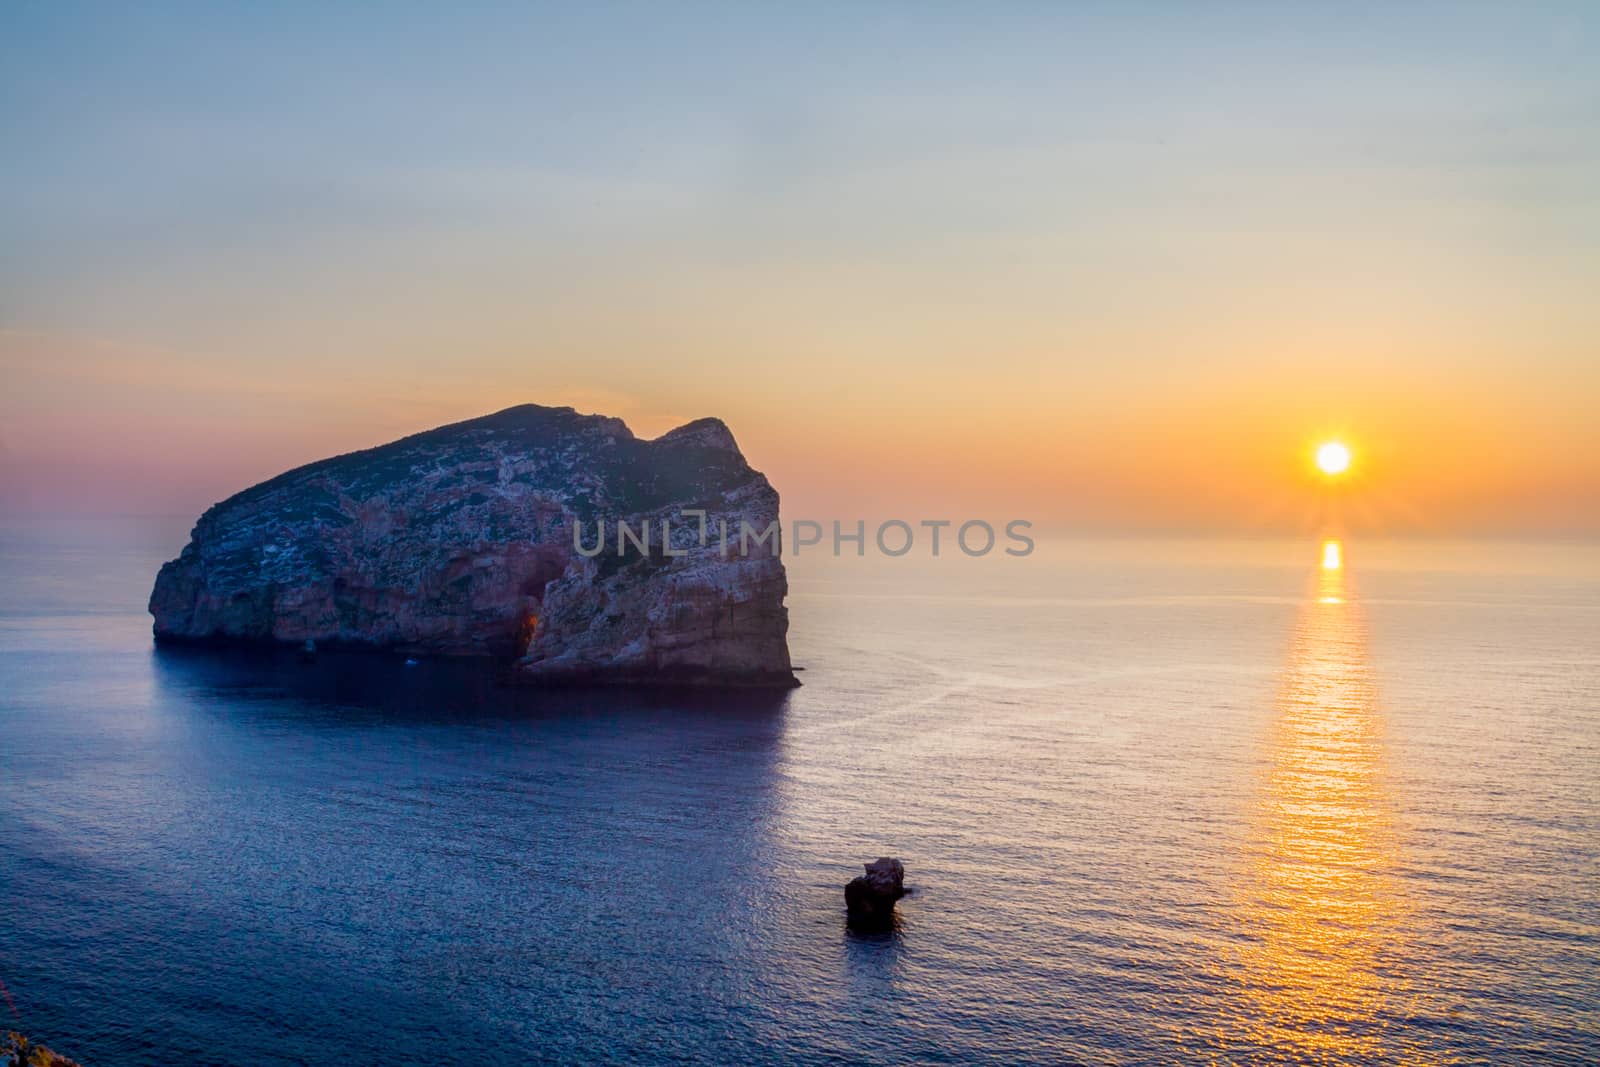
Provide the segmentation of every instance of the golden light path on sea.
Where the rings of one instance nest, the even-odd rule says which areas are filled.
[[[1244,941],[1235,975],[1243,994],[1238,1025],[1248,1043],[1303,1062],[1361,1062],[1401,1055],[1413,1062],[1418,1050],[1393,1048],[1388,1023],[1405,998],[1402,984],[1385,966],[1401,936],[1403,900],[1396,881],[1397,843],[1383,772],[1383,720],[1370,660],[1368,635],[1341,541],[1327,540],[1296,621],[1275,706],[1264,777],[1255,802],[1241,887]]]

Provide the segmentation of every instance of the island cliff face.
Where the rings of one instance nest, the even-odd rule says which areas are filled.
[[[150,602],[157,641],[280,644],[380,648],[416,653],[515,657],[515,675],[526,681],[625,681],[794,686],[787,646],[786,575],[774,541],[737,543],[741,522],[760,532],[778,519],[778,495],[763,475],[749,467],[725,425],[714,419],[700,419],[654,440],[639,440],[617,419],[529,404],[294,469],[215,505],[201,516],[182,555],[160,568]],[[617,520],[650,532],[648,552],[617,538]],[[575,549],[574,523],[588,552],[604,529],[605,549],[590,558]],[[709,532],[702,545],[700,521],[681,512],[703,509]],[[726,553],[720,535],[722,520],[731,532]],[[671,524],[670,555],[663,541],[664,524]]]

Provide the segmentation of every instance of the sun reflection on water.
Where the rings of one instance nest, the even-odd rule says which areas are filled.
[[[1392,1049],[1384,1034],[1405,993],[1384,968],[1402,925],[1394,876],[1397,858],[1390,806],[1383,786],[1381,720],[1369,658],[1367,633],[1338,541],[1327,541],[1295,626],[1275,710],[1268,765],[1250,826],[1248,867],[1242,878],[1243,947],[1238,976],[1244,996],[1240,1029],[1226,1043],[1243,1042],[1267,1054],[1308,1062],[1363,1062],[1400,1056],[1415,1062],[1417,1049]]]
[[[1323,544],[1322,566],[1323,570],[1342,570],[1342,543],[1337,540],[1327,540]]]

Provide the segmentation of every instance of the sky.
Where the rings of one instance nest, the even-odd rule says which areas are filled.
[[[721,417],[782,493],[788,518],[1029,518],[1044,530],[1285,532],[1314,528],[1333,506],[1351,528],[1438,534],[1600,535],[1600,8],[1584,4],[1041,4],[99,5],[21,1],[0,6],[0,506],[6,514],[188,514],[287,467],[523,402],[620,415],[644,437],[705,414]],[[1318,485],[1310,450],[1330,435],[1349,440],[1357,459],[1345,486]]]

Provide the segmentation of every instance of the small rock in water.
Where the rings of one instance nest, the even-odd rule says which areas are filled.
[[[904,865],[899,859],[885,857],[863,865],[866,873],[853,879],[844,889],[849,921],[852,926],[865,929],[887,929],[893,922],[894,902],[907,893],[904,887]]]

